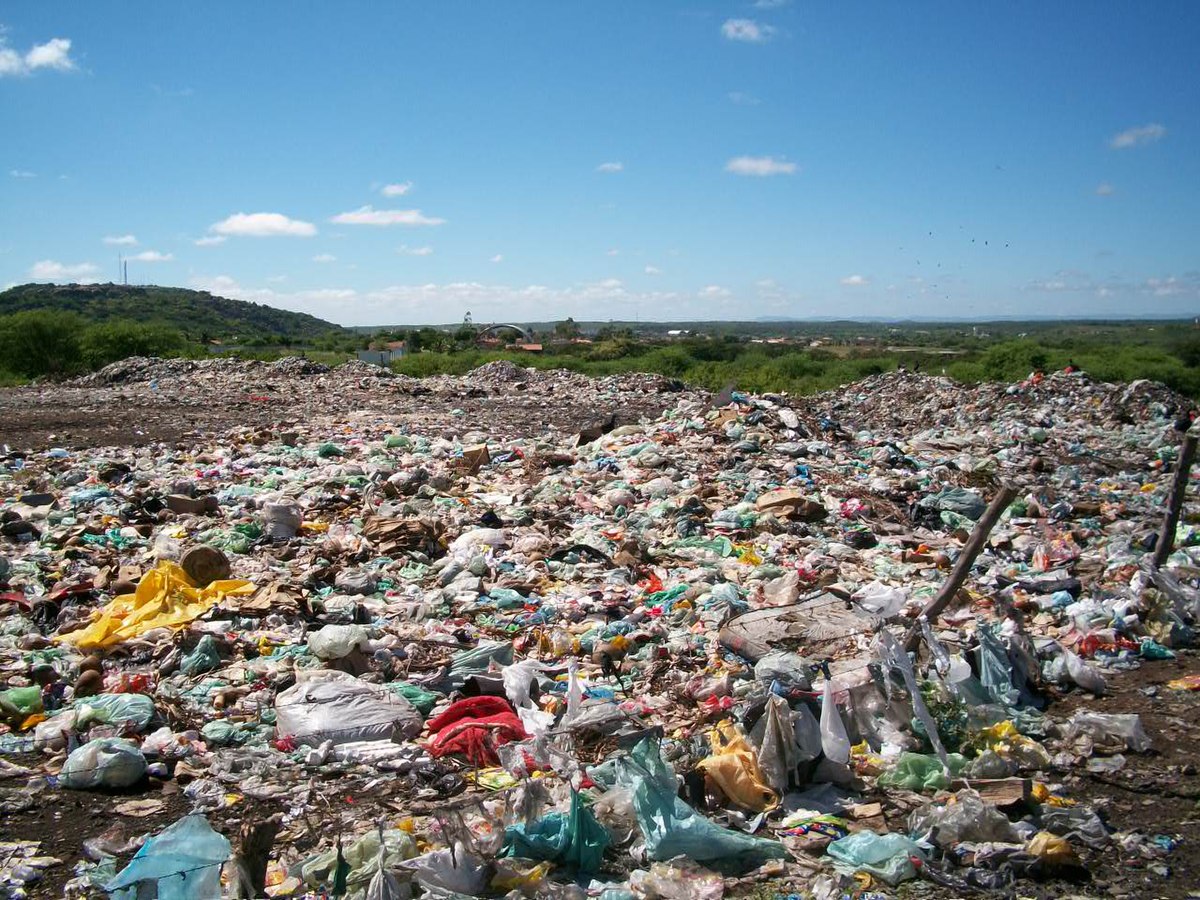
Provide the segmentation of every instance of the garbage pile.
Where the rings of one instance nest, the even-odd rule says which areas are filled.
[[[516,436],[458,417],[319,416],[271,434],[240,427],[206,443],[7,452],[0,467],[0,814],[0,884],[8,896],[664,898],[742,896],[886,896],[907,880],[927,880],[947,895],[1085,880],[1101,857],[1165,871],[1180,836],[1127,829],[1113,811],[1076,792],[1082,773],[1109,778],[1156,747],[1138,715],[1106,709],[1107,695],[1130,670],[1189,654],[1200,609],[1200,541],[1189,502],[1165,567],[1151,562],[1181,436],[1172,426],[1187,401],[1158,386],[1096,384],[1080,373],[975,389],[927,376],[891,374],[811,398],[680,391],[655,375],[603,382],[492,363],[468,377],[475,385],[576,388],[585,399],[641,386],[666,393],[671,408],[635,424],[592,405],[592,427]],[[228,375],[228,366],[125,361],[92,376],[91,385],[155,381],[167,394]],[[944,611],[922,618],[1005,486],[1016,489]],[[58,819],[51,837],[36,830],[46,811]]]

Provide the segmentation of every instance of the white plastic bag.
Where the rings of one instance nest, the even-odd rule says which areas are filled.
[[[366,649],[369,641],[367,629],[360,625],[327,625],[322,628],[308,634],[307,645],[311,653],[324,660],[335,660],[343,658],[356,649]]]
[[[822,743],[822,748],[826,758],[832,762],[845,765],[849,762],[851,745],[834,698],[832,680],[826,680],[824,691],[820,722]]]
[[[1067,667],[1068,673],[1073,681],[1083,689],[1097,695],[1103,695],[1106,690],[1106,682],[1100,672],[1086,663],[1072,651],[1066,649]]]
[[[908,600],[908,594],[904,589],[892,587],[877,581],[873,581],[857,590],[850,598],[864,611],[870,615],[887,620],[892,618],[899,614]]]
[[[101,738],[82,745],[69,755],[59,775],[59,782],[62,787],[70,789],[87,790],[98,788],[122,788],[132,786],[145,775],[147,764],[144,756],[136,746],[126,740],[114,738]]]
[[[331,739],[335,745],[349,742],[369,740],[385,740],[397,737],[406,740],[416,737],[423,729],[423,719],[411,703],[379,686],[338,671],[320,670],[310,674],[301,673],[297,684],[277,695],[275,704],[277,734],[294,736],[298,743],[316,747]]]
[[[456,842],[454,849],[435,850],[401,863],[402,867],[413,871],[417,881],[430,892],[453,892],[471,897],[481,896],[487,882],[487,867],[485,861],[460,842]]]

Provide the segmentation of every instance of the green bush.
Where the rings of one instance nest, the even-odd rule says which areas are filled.
[[[84,328],[83,320],[73,313],[50,311],[24,311],[0,318],[0,367],[13,374],[29,378],[44,376],[58,377],[83,370],[80,339]]]
[[[184,352],[187,342],[180,331],[163,325],[116,320],[95,324],[85,329],[80,339],[80,351],[84,364],[90,368],[99,368],[112,362],[134,356],[174,356]]]

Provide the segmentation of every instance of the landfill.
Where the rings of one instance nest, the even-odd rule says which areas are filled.
[[[1200,668],[1193,645],[1200,612],[1200,503],[1186,497],[1164,561],[1156,565],[1191,402],[1156,383],[1095,383],[1084,372],[1037,374],[1017,384],[964,385],[933,376],[893,371],[813,397],[702,391],[649,375],[596,379],[493,362],[466,375],[409,380],[358,362],[333,370],[295,357],[278,363],[128,359],[68,385],[3,391],[4,409],[110,403],[188,421],[166,437],[151,430],[102,443],[4,441],[0,491],[0,897],[66,897],[634,898],[971,896],[1185,896],[1200,876],[1187,827],[1200,792],[1193,751]]]

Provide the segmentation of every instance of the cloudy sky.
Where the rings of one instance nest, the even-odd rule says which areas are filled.
[[[476,320],[756,318],[760,317],[1200,314],[1200,3],[1004,3],[607,2],[241,3],[177,4],[89,1],[0,6],[0,283],[114,281],[123,255],[133,282],[189,286],[313,313],[346,324],[451,322],[470,310]]]

